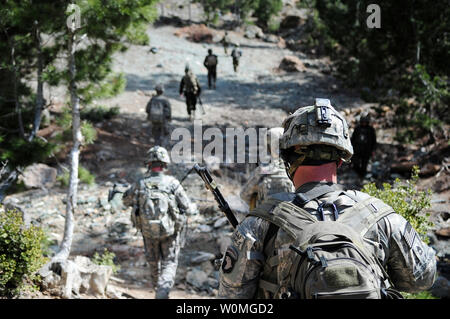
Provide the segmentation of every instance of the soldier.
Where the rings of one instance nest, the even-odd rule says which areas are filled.
[[[170,159],[167,150],[159,146],[154,146],[148,151],[146,164],[149,170],[144,178],[140,180],[125,192],[123,199],[124,205],[133,207],[131,214],[132,223],[143,235],[145,255],[150,267],[152,284],[155,291],[155,299],[168,299],[170,290],[173,286],[177,267],[180,248],[184,245],[184,240],[186,224],[186,214],[196,213],[195,206],[191,203],[179,181],[173,177],[165,174]]]
[[[204,64],[208,71],[208,86],[210,90],[212,86],[215,90],[216,88],[216,84],[217,72],[218,56],[212,53],[212,49],[208,49],[208,55],[205,57]]]
[[[179,92],[181,96],[184,93],[186,100],[187,111],[190,119],[192,121],[195,115],[196,106],[197,100],[201,93],[201,88],[199,82],[197,78],[190,69],[187,65],[185,69],[185,74],[182,79],[180,84]]]
[[[239,49],[239,44],[236,44],[232,51],[231,56],[232,56],[234,72],[238,72],[239,60],[242,55],[242,51],[240,50]]]
[[[151,122],[152,128],[152,135],[154,139],[156,145],[161,145],[169,133],[169,123],[171,120],[171,106],[169,101],[161,95],[164,93],[163,87],[160,85],[155,86],[156,96],[152,97],[148,103],[146,107],[147,119]]]
[[[371,156],[373,156],[376,146],[376,135],[375,130],[370,124],[370,115],[366,113],[360,116],[360,123],[355,129],[352,135],[351,140],[354,150],[354,154],[352,160],[352,165],[355,170],[361,178],[365,177],[369,160]]]
[[[278,147],[274,149],[273,145],[278,145],[278,142],[283,133],[283,128],[278,127],[267,130],[267,145],[271,158],[271,162],[267,164],[262,164],[254,170],[246,184],[244,185],[240,194],[241,198],[249,205],[250,210],[251,210],[260,205],[270,195],[283,192],[293,192],[294,190],[292,182],[287,175],[282,161],[279,156]]]
[[[226,30],[224,36],[221,40],[220,43],[222,43],[224,48],[224,52],[227,56],[227,51],[230,41],[228,36],[228,32]]]
[[[337,184],[337,168],[345,161],[349,161],[353,153],[346,121],[331,105],[328,99],[316,99],[315,105],[300,108],[283,121],[284,133],[280,141],[280,154],[285,163],[287,172],[296,189],[296,193],[284,193],[273,195],[250,213],[238,226],[232,237],[232,243],[225,252],[220,271],[219,297],[231,298],[402,298],[393,288],[408,292],[415,292],[428,289],[434,283],[436,272],[435,252],[422,241],[409,222],[380,200],[358,191],[348,190]]]

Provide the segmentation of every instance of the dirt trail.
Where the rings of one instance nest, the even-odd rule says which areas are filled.
[[[126,91],[111,100],[99,101],[99,105],[120,106],[121,114],[114,119],[97,124],[98,140],[82,152],[81,163],[97,176],[97,183],[95,187],[80,186],[79,196],[89,202],[91,197],[104,202],[113,183],[121,179],[132,181],[143,173],[143,162],[146,151],[153,143],[144,109],[150,97],[144,94],[151,91],[157,83],[162,83],[172,106],[173,120],[170,127],[193,129],[188,117],[183,97],[178,95],[178,86],[187,62],[199,78],[203,90],[202,99],[206,107],[206,115],[197,114],[197,118],[207,127],[268,127],[279,126],[288,113],[303,105],[311,105],[315,97],[330,98],[334,106],[341,111],[369,107],[354,92],[341,88],[339,84],[329,73],[330,63],[325,59],[311,59],[299,53],[279,48],[277,44],[244,38],[242,32],[229,32],[232,40],[240,43],[243,53],[238,74],[233,71],[231,57],[225,55],[222,47],[217,44],[194,43],[175,35],[176,27],[167,25],[158,27],[152,26],[147,30],[151,40],[150,46],[133,46],[127,51],[115,56],[114,71],[124,73],[127,80]],[[153,298],[153,292],[149,289],[141,240],[139,236],[129,235],[132,246],[109,242],[108,247],[114,248],[124,271],[118,274],[119,282],[113,282],[114,288],[129,298]],[[127,213],[111,216],[107,208],[99,209],[83,204],[79,206],[80,212],[77,216],[73,248],[73,254],[88,254],[104,246],[112,221],[129,218]],[[62,237],[65,190],[56,187],[45,191],[30,191],[12,196],[34,215],[37,207],[48,206],[53,211],[40,218],[51,231],[52,238],[59,241]],[[207,90],[207,73],[202,62],[210,47],[219,58],[217,90]],[[296,55],[306,66],[305,72],[285,73],[276,69],[285,55]],[[185,283],[177,284],[171,298],[212,298],[217,291],[202,292],[186,289]],[[217,238],[201,233],[196,235],[196,241],[189,242],[185,251],[201,248],[213,252]],[[238,195],[242,184],[240,180],[225,177],[219,179],[226,196]],[[187,181],[189,195],[200,194],[201,183],[191,176]],[[346,169],[341,176],[341,182],[353,182],[355,175]],[[178,178],[189,168],[181,165],[181,169],[175,172]],[[151,54],[148,49],[153,46],[158,48],[158,54]],[[392,138],[381,135],[380,141],[392,142]],[[216,40],[223,36],[223,31],[214,31]],[[179,276],[184,276],[186,269],[181,268]],[[202,195],[209,200],[213,199],[203,191]],[[51,220],[53,212],[58,217]]]

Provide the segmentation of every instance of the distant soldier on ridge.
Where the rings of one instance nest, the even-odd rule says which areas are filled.
[[[360,123],[355,129],[352,135],[351,140],[354,150],[354,154],[352,160],[352,165],[354,169],[358,174],[360,178],[365,178],[368,163],[375,150],[377,144],[376,137],[376,133],[374,128],[370,124],[370,115],[367,113],[361,115],[360,119]]]
[[[171,107],[170,103],[167,99],[162,96],[164,92],[162,85],[155,86],[156,96],[153,96],[146,106],[147,119],[151,122],[151,132],[154,139],[155,145],[162,145],[167,138],[169,134],[169,123],[171,120]]]
[[[208,55],[205,57],[204,64],[208,71],[208,86],[210,90],[213,86],[213,88],[216,89],[217,69],[218,59],[217,55],[213,54],[212,49],[208,49]]]
[[[235,46],[232,51],[231,55],[233,63],[233,68],[235,73],[238,71],[239,61],[242,55],[242,51],[240,50],[239,49],[239,44],[235,44]]]
[[[185,74],[182,79],[180,83],[179,92],[180,95],[184,94],[186,100],[187,112],[191,121],[194,119],[195,115],[197,100],[201,93],[201,88],[199,82],[197,78],[188,65],[185,68]]]

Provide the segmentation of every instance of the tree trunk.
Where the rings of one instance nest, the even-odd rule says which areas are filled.
[[[39,26],[37,21],[36,23],[35,36],[35,40],[36,48],[38,52],[37,59],[37,92],[35,108],[34,113],[33,128],[31,133],[28,139],[29,142],[33,140],[37,133],[40,127],[43,105],[43,79],[42,81],[43,63],[42,51],[40,31]]]
[[[21,137],[24,139],[25,135],[22,116],[20,103],[18,93],[17,67],[15,57],[15,50],[14,37],[13,39],[9,39],[11,63],[13,67],[13,90],[15,105],[15,112],[16,112],[18,116],[18,120],[19,130]]]
[[[69,256],[72,242],[74,227],[74,214],[76,209],[77,201],[78,172],[79,158],[79,151],[82,140],[82,136],[80,126],[80,120],[79,99],[77,93],[75,79],[76,74],[75,57],[75,45],[74,40],[75,36],[73,32],[71,32],[69,40],[69,60],[70,82],[69,88],[71,97],[72,119],[72,128],[73,144],[70,156],[70,169],[69,186],[67,194],[66,209],[64,236],[59,251],[53,259],[67,259]]]

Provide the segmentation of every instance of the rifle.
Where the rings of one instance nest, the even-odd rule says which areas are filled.
[[[217,185],[211,176],[207,168],[205,167],[201,167],[196,163],[193,168],[196,172],[203,180],[205,184],[206,188],[212,192],[218,205],[220,210],[225,214],[228,220],[235,229],[239,223],[238,222],[229,205],[219,190]]]
[[[201,109],[203,115],[207,114],[206,113],[204,109],[202,101],[200,95],[198,97],[200,109]]]

